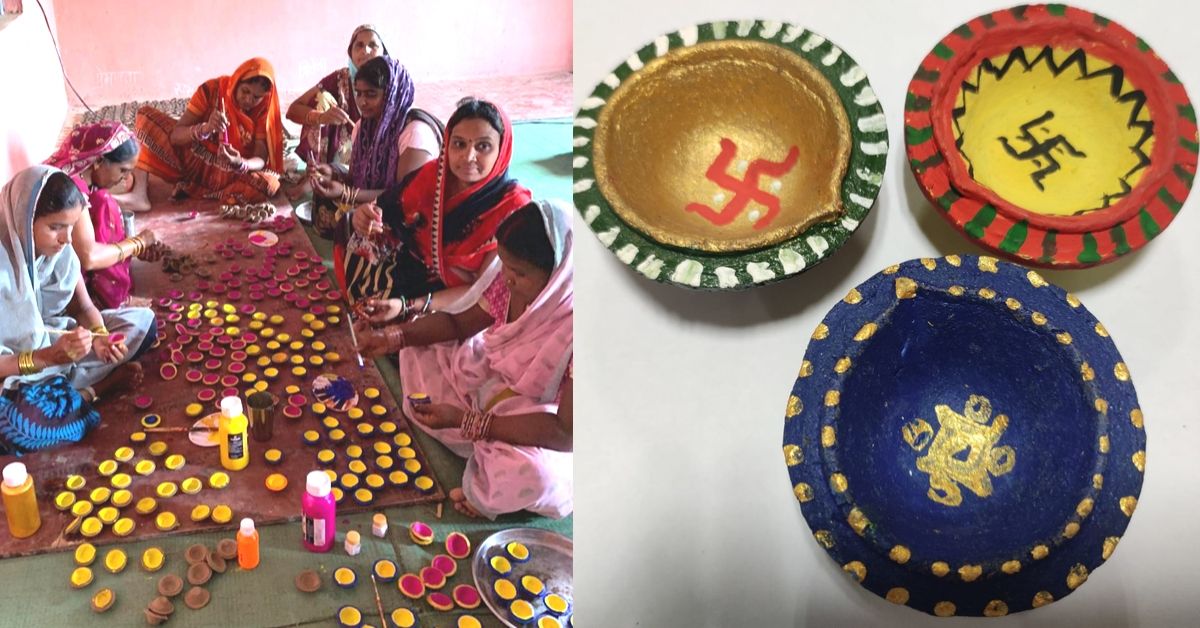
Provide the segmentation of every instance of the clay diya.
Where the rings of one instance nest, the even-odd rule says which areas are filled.
[[[455,603],[461,608],[470,610],[478,607],[481,602],[481,598],[477,589],[472,585],[461,584],[454,587],[451,595]]]
[[[406,608],[396,608],[390,615],[391,622],[399,628],[413,628],[416,624],[416,616],[412,611]]]
[[[453,599],[447,594],[439,592],[428,593],[426,600],[429,605],[436,610],[443,611],[448,611],[454,608],[455,604]]]
[[[334,571],[333,578],[336,585],[344,589],[351,589],[355,587],[357,583],[357,575],[355,571],[348,567],[339,567]]]
[[[510,601],[515,599],[517,595],[517,590],[515,585],[510,581],[504,578],[498,578],[493,585],[493,591],[501,600]]]
[[[302,592],[311,593],[318,591],[322,586],[321,578],[314,570],[304,570],[297,575],[294,581],[296,588]]]
[[[1035,608],[1068,595],[1111,555],[1137,506],[1145,460],[1143,418],[1129,372],[1106,329],[1074,296],[1049,283],[1034,271],[988,257],[951,256],[905,262],[888,268],[850,291],[815,330],[786,407],[783,453],[795,494],[815,539],[843,569],[868,590],[895,603],[937,615],[995,616]]]
[[[470,555],[471,549],[471,544],[469,538],[464,534],[460,532],[451,532],[447,537],[445,541],[445,548],[448,555],[456,559],[465,559]]]
[[[428,566],[421,569],[418,575],[427,589],[438,590],[445,586],[447,579],[447,574],[443,572],[439,569],[433,566]]]
[[[423,582],[419,576],[415,574],[405,574],[398,580],[398,588],[401,593],[407,597],[414,600],[422,598],[425,594],[426,590]]]
[[[1082,9],[1054,4],[1018,6],[978,17],[950,32],[923,60],[909,86],[905,115],[907,156],[919,186],[939,214],[970,239],[997,254],[1040,266],[1078,268],[1109,262],[1139,248],[1163,231],[1182,207],[1196,175],[1198,136],[1194,110],[1181,82],[1151,47],[1116,22]]]
[[[199,586],[194,586],[188,590],[184,597],[184,603],[189,609],[198,610],[206,606],[211,598],[211,593],[204,588]]]
[[[395,563],[387,559],[379,559],[373,565],[372,570],[375,578],[380,582],[389,583],[397,579],[398,570]]]
[[[556,616],[562,616],[568,613],[571,607],[570,601],[566,598],[556,593],[552,593],[545,596],[542,601],[548,612]]]
[[[668,284],[701,289],[741,289],[780,280],[814,266],[838,249],[864,220],[879,192],[889,142],[884,114],[864,72],[845,51],[817,33],[780,22],[747,20],[701,24],[663,35],[637,51],[603,80],[583,103],[575,119],[574,200],[585,221],[616,257],[645,277]]]

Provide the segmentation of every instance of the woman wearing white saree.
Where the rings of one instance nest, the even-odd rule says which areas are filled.
[[[86,292],[79,262],[69,238],[88,201],[70,178],[58,169],[35,165],[18,173],[0,192],[0,307],[5,321],[0,327],[0,377],[3,381],[3,393],[0,397],[0,453],[20,453],[80,440],[100,419],[91,404],[110,392],[140,383],[141,366],[128,362],[150,348],[155,338],[155,319],[151,309],[130,307],[99,312]]]

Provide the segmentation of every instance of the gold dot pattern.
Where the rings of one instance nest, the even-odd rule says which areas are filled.
[[[1107,401],[1101,398],[1097,398],[1094,403],[1094,406],[1097,411],[1103,413],[1107,413],[1108,406]]]
[[[834,492],[838,493],[842,493],[846,491],[848,487],[847,481],[844,475],[840,473],[835,473],[830,476],[830,485]]]
[[[907,603],[909,596],[909,592],[904,587],[895,587],[888,590],[886,594],[886,600],[894,604],[901,605]]]
[[[1031,319],[1034,324],[1041,326],[1046,324],[1048,319],[1045,315],[1040,312],[1035,311],[1031,315]]]
[[[1007,308],[1013,311],[1019,310],[1021,307],[1021,302],[1014,298],[1009,297],[1005,300],[1005,304]]]
[[[830,549],[835,545],[835,541],[831,532],[827,530],[817,530],[814,534],[815,539],[823,548]]]
[[[833,407],[838,405],[840,398],[840,391],[836,390],[828,390],[825,396],[824,401],[825,406],[829,407]]]
[[[911,551],[906,547],[902,545],[894,545],[889,552],[889,558],[899,564],[904,564],[908,562],[911,557]]]
[[[1085,518],[1091,514],[1094,506],[1094,502],[1092,498],[1088,497],[1081,500],[1076,508],[1076,512],[1080,517]]]
[[[992,600],[984,609],[983,614],[987,617],[1000,617],[1008,614],[1008,607],[1006,603],[1001,600]]]
[[[936,269],[937,264],[935,259],[930,258],[921,258],[920,261],[921,265],[925,267],[926,269],[931,271]]]
[[[1030,553],[1033,559],[1040,560],[1048,556],[1049,552],[1049,548],[1045,545],[1038,545],[1031,549]]]
[[[954,296],[961,296],[965,293],[965,289],[961,286],[953,285],[948,288],[948,292]]]
[[[949,601],[940,601],[934,607],[934,615],[941,617],[949,617],[954,615],[956,611],[956,605]]]
[[[1079,587],[1088,579],[1089,573],[1085,565],[1076,563],[1071,569],[1067,576],[1066,583],[1068,587],[1073,590]]]
[[[1066,293],[1066,300],[1072,308],[1079,308],[1081,305],[1081,303],[1077,297],[1070,293]]]
[[[867,570],[864,564],[859,561],[851,561],[843,566],[843,570],[852,575],[859,584],[864,581],[867,574]]]
[[[977,579],[982,575],[982,567],[979,565],[965,565],[960,567],[958,571],[960,578],[965,582],[972,582]]]
[[[824,323],[820,323],[816,328],[811,336],[812,340],[822,340],[828,337],[829,333],[829,327]]]
[[[1102,337],[1108,337],[1109,335],[1105,327],[1101,323],[1097,322],[1094,329],[1097,334]]]
[[[979,296],[985,299],[992,299],[996,297],[997,293],[993,290],[985,287],[978,290]]]
[[[1031,270],[1026,275],[1028,280],[1033,287],[1038,288],[1047,286],[1048,284],[1042,276],[1035,271]]]
[[[853,287],[849,292],[843,299],[844,302],[848,304],[856,304],[861,303],[862,297],[858,290]]]
[[[812,500],[814,496],[811,486],[804,482],[794,485],[794,494],[800,503],[806,503]]]
[[[1138,500],[1133,496],[1124,496],[1119,501],[1119,505],[1121,510],[1127,517],[1131,517],[1136,508]]]
[[[1081,374],[1083,381],[1090,381],[1094,380],[1095,374],[1094,369],[1085,361],[1080,365]]]
[[[791,444],[783,446],[783,450],[787,466],[792,467],[803,463],[804,458],[802,450],[797,445]]]
[[[1105,539],[1102,546],[1102,558],[1105,560],[1109,559],[1118,544],[1120,540],[1120,537],[1114,536],[1110,536]]]
[[[833,447],[836,443],[836,429],[832,426],[823,426],[821,433],[821,445],[826,448]]]
[[[989,256],[979,256],[978,261],[978,267],[980,271],[992,273],[998,273],[997,259]]]
[[[1009,575],[1018,573],[1021,569],[1022,566],[1019,560],[1011,560],[1001,564],[1001,571]]]
[[[896,273],[899,269],[899,264],[895,264],[890,266],[889,266],[881,272],[886,275],[891,275]]]
[[[1077,522],[1070,522],[1064,527],[1063,534],[1064,538],[1072,538],[1079,532],[1080,526]]]
[[[1145,466],[1145,450],[1140,450],[1131,455],[1131,460],[1135,468],[1140,472],[1144,472]]]
[[[1130,374],[1127,365],[1123,362],[1119,362],[1114,365],[1114,375],[1118,381],[1127,382],[1130,380]]]
[[[852,363],[850,357],[842,357],[836,362],[834,367],[834,371],[839,374],[843,374],[849,370]]]
[[[1069,333],[1064,331],[1056,335],[1057,340],[1060,344],[1067,345],[1071,344],[1072,338]]]
[[[1144,419],[1142,411],[1139,409],[1135,409],[1130,412],[1130,419],[1132,423],[1136,428],[1141,429],[1144,427]]]
[[[1107,435],[1101,435],[1098,440],[1098,448],[1101,453],[1108,453],[1110,449],[1110,443],[1109,439]]]
[[[931,564],[931,572],[936,576],[941,577],[947,575],[950,570],[948,563],[940,561],[937,561]]]
[[[961,266],[961,258],[957,255],[948,255],[944,258],[946,262],[955,267]]]
[[[895,294],[898,299],[906,299],[915,298],[917,291],[917,285],[912,279],[905,277],[898,277],[895,281]]]
[[[1051,603],[1054,601],[1053,595],[1046,591],[1039,591],[1034,597],[1031,604],[1033,608],[1038,608]]]
[[[798,375],[799,378],[805,378],[811,376],[813,372],[813,367],[811,362],[807,360],[804,360],[801,365]]]
[[[853,530],[860,536],[864,535],[866,529],[870,522],[868,518],[856,507],[851,510],[847,518],[847,521]]]
[[[877,324],[873,323],[867,323],[856,333],[853,339],[860,342],[868,339],[874,335],[878,328]]]

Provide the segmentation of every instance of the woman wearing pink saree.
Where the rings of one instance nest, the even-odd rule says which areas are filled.
[[[467,460],[461,488],[450,492],[459,511],[492,519],[501,514],[523,510],[559,519],[573,510],[572,441],[573,262],[570,212],[558,203],[538,202],[523,206],[503,222],[497,231],[498,253],[503,266],[498,276],[483,275],[488,284],[477,305],[457,314],[438,312],[409,323],[372,331],[361,325],[360,347],[365,354],[381,354],[399,349],[401,383],[407,395],[424,393],[432,403],[413,407],[410,396],[403,405],[415,424]]]

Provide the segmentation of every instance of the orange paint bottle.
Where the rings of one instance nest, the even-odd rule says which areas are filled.
[[[259,535],[255,528],[253,520],[245,517],[241,522],[239,531],[236,538],[237,544],[237,557],[239,565],[243,570],[251,570],[258,566],[260,558],[259,553]]]

